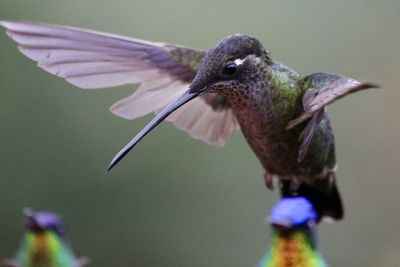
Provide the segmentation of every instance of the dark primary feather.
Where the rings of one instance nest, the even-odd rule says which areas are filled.
[[[0,25],[6,28],[7,34],[18,43],[19,50],[28,57],[38,62],[39,67],[83,89],[101,88],[140,83],[140,87],[131,95],[117,102],[110,108],[113,113],[128,119],[133,119],[147,114],[151,112],[157,112],[186,91],[190,83],[195,76],[199,63],[205,55],[204,51],[176,45],[148,41],[71,27],[29,22],[0,21]],[[193,137],[212,145],[221,146],[231,137],[238,125],[234,116],[225,99],[211,94],[194,100],[186,106],[184,111],[179,109],[166,120],[172,121],[177,127],[186,131]]]
[[[326,106],[331,103],[347,95],[360,90],[379,87],[378,85],[368,82],[363,83],[353,79],[339,75],[335,75],[322,73],[317,73],[308,76],[304,79],[309,88],[304,94],[302,100],[304,112],[297,118],[289,122],[287,129],[290,129],[308,120],[308,121],[304,129],[299,136],[301,143],[298,156],[298,162],[302,162],[308,150],[315,132],[319,125],[326,115]]]
[[[314,113],[304,129],[301,133],[298,139],[302,142],[300,146],[297,160],[298,162],[302,162],[308,150],[310,145],[316,129],[319,125],[326,115],[325,109],[321,109]]]

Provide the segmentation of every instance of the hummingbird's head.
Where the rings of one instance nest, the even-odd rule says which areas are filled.
[[[254,37],[246,35],[235,34],[225,38],[214,48],[207,52],[200,65],[195,78],[190,86],[189,92],[200,94],[213,92],[229,96],[234,89],[247,86],[249,81],[253,78],[257,70],[264,60],[269,55],[260,42]]]
[[[23,212],[26,217],[26,221],[25,226],[27,230],[36,233],[47,231],[52,231],[58,235],[63,236],[65,232],[64,227],[60,218],[57,214],[51,212],[45,211],[36,211],[36,212],[29,208],[23,208]]]
[[[108,171],[119,162],[142,138],[159,124],[171,113],[191,100],[205,93],[216,93],[227,96],[231,100],[235,95],[239,95],[245,90],[234,90],[237,89],[245,89],[251,87],[251,83],[257,82],[256,75],[260,73],[260,67],[264,60],[268,58],[268,53],[259,41],[253,37],[246,35],[242,35],[236,34],[225,38],[214,48],[207,52],[200,64],[196,76],[185,93],[165,108],[159,113],[114,157],[109,166]]]
[[[317,219],[317,215],[310,201],[302,197],[291,197],[289,198],[283,198],[273,207],[269,218],[269,222],[275,230],[276,230],[280,233],[284,234],[293,232],[297,230],[302,230],[313,231]]]

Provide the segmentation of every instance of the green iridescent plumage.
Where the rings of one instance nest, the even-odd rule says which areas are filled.
[[[184,66],[186,66],[195,71],[198,69],[200,63],[206,52],[183,47],[175,46],[169,46],[170,48],[170,53],[172,57],[175,61],[180,63]]]
[[[30,212],[27,216],[26,229],[19,248],[14,259],[9,259],[4,262],[4,267],[81,267],[85,265],[87,261],[87,258],[77,258],[72,251],[66,239],[62,223],[58,216],[53,213],[47,212]]]

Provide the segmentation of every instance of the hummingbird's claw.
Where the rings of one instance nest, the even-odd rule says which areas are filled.
[[[264,179],[266,187],[271,191],[274,191],[275,189],[275,187],[273,181],[273,175],[269,173],[266,171],[264,174]]]
[[[299,177],[293,177],[290,181],[290,190],[292,194],[293,195],[297,195],[297,190],[298,190],[301,183],[299,179],[297,178]]]
[[[337,169],[337,165],[333,166],[335,167],[328,167],[324,168],[324,169],[321,174],[318,175],[318,179],[323,180],[327,180],[328,182],[329,188],[331,188],[335,185],[336,179],[336,174],[335,174]]]

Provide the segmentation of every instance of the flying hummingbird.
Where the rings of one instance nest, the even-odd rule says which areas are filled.
[[[128,119],[133,119],[151,112],[158,113],[115,157],[110,164],[109,169],[114,166],[149,132],[164,120],[169,120],[193,137],[211,145],[223,146],[239,127],[265,170],[264,179],[268,188],[273,189],[273,177],[279,177],[283,196],[302,195],[313,201],[320,217],[327,216],[337,219],[343,218],[343,210],[340,197],[335,183],[335,173],[336,167],[334,137],[325,106],[350,93],[378,86],[372,83],[362,82],[339,75],[317,73],[305,76],[272,59],[270,52],[254,37],[236,34],[227,37],[207,52],[182,46],[148,41],[70,27],[28,22],[0,21],[9,36],[18,43],[19,50],[25,55],[38,62],[39,67],[79,87],[86,89],[102,88],[140,82],[140,86],[134,93],[111,106],[111,112]]]
[[[66,239],[64,226],[59,216],[51,212],[45,211],[33,211],[25,207],[24,214],[26,216],[25,231],[23,238],[18,251],[13,259],[8,259],[3,262],[3,266],[8,267],[83,267],[88,261],[85,257],[77,258],[72,251]]]
[[[269,249],[264,257],[256,267],[326,267],[328,266],[319,251],[318,246],[316,221],[318,217],[317,213],[315,212],[311,203],[303,197],[294,197],[292,198],[282,198],[272,209],[269,220],[272,229],[272,233],[269,245]]]

